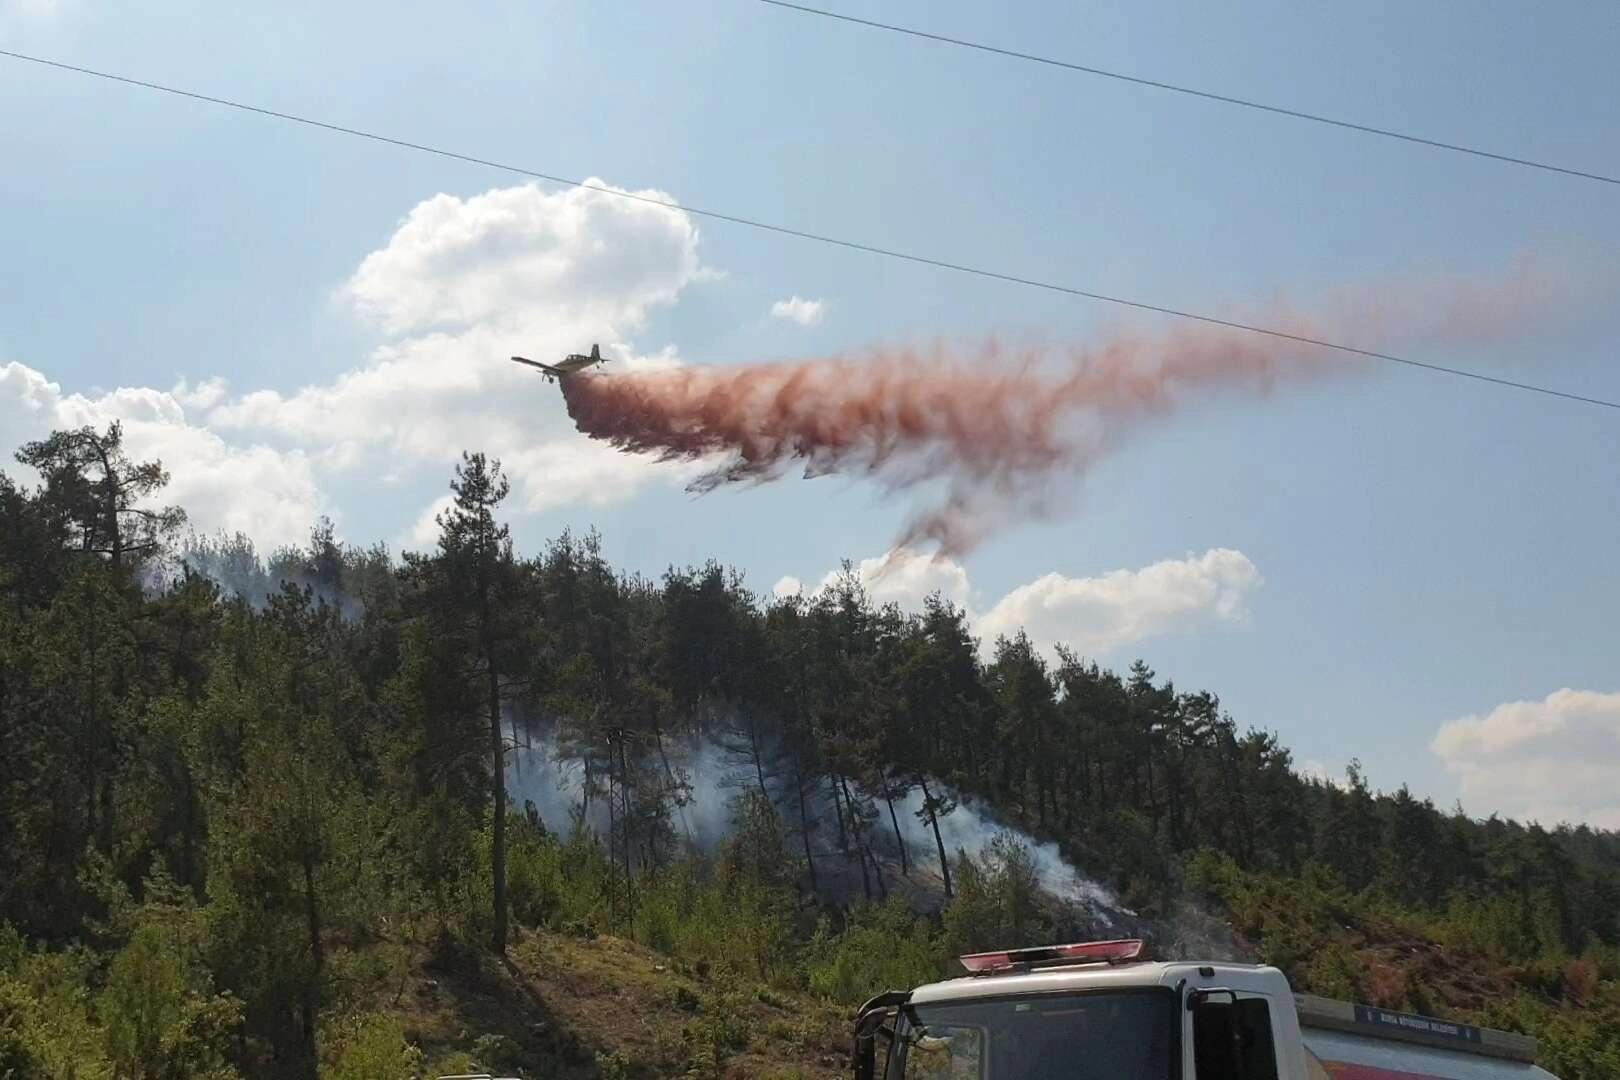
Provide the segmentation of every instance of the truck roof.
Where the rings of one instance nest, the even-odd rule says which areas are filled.
[[[1000,974],[967,975],[917,987],[908,998],[914,1004],[968,999],[1013,994],[1079,990],[1173,987],[1183,980],[1207,984],[1211,981],[1247,991],[1284,995],[1291,993],[1284,976],[1275,968],[1264,965],[1186,961],[1151,961],[1116,964],[1083,964]]]
[[[1017,994],[1188,986],[1217,987],[1270,996],[1294,1004],[1301,1028],[1325,1030],[1365,1039],[1414,1043],[1451,1051],[1524,1063],[1536,1061],[1537,1041],[1526,1036],[1411,1014],[1295,993],[1280,970],[1272,966],[1227,962],[1171,961],[1131,961],[1114,963],[1081,962],[1028,969],[1004,967],[919,986],[906,999],[912,1005],[971,1000]]]
[[[1532,1037],[1425,1016],[1297,993],[1293,997],[1301,1027],[1341,1032],[1359,1037],[1415,1043],[1453,1051],[1528,1063],[1534,1062],[1538,1054],[1538,1041]]]

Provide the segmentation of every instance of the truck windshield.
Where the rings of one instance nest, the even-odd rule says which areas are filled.
[[[1174,994],[1164,991],[1032,995],[918,1005],[902,1010],[886,1076],[893,1080],[1170,1080],[1176,1014]]]

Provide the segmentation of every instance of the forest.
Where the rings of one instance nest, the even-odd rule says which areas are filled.
[[[1065,650],[1048,658],[1022,635],[979,643],[964,612],[935,597],[916,612],[875,604],[851,569],[815,596],[759,596],[725,566],[672,567],[656,580],[615,570],[595,535],[558,537],[536,554],[516,553],[501,514],[507,486],[498,461],[463,454],[433,550],[399,552],[338,542],[330,522],[315,523],[307,545],[261,554],[246,536],[198,536],[164,499],[165,467],[131,458],[118,425],[56,432],[20,448],[0,495],[0,1078],[419,1077],[486,1067],[536,1076],[758,1075],[748,1009],[802,1001],[785,1012],[839,1017],[871,993],[948,974],[958,953],[1092,931],[1091,914],[1044,893],[1031,845],[1048,844],[1115,895],[1162,951],[1208,943],[1281,966],[1298,988],[1527,1032],[1541,1039],[1544,1065],[1566,1080],[1620,1077],[1620,836],[1583,827],[1546,828],[1440,808],[1406,790],[1374,792],[1354,763],[1336,783],[1302,775],[1274,733],[1243,727],[1210,691],[1181,689],[1140,661],[1119,673]],[[688,1020],[658,1046],[551,1053],[572,1035],[551,1028],[524,1044],[482,1031],[429,1031],[406,1006],[414,993],[590,940],[644,951]],[[696,797],[692,748],[709,747],[728,764],[725,836],[699,844],[681,824]],[[570,763],[567,818],[512,794],[518,757]],[[949,824],[969,808],[1009,830],[977,852],[951,846]],[[820,1075],[783,1054],[772,1075]]]

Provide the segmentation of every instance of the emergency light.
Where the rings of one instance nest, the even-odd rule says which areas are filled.
[[[977,974],[1009,970],[1019,967],[1069,962],[1100,962],[1115,963],[1136,960],[1141,956],[1145,945],[1143,939],[1121,939],[1115,940],[1066,944],[964,955],[958,959],[968,971]]]

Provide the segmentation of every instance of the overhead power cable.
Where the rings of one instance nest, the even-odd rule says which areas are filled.
[[[1598,398],[1418,360],[1337,342],[1064,285],[1057,283],[916,254],[684,204],[484,158],[304,116],[31,55],[0,49],[0,56],[208,103],[545,181],[562,186],[582,189],[683,213],[926,266],[1266,336],[1553,397],[1620,410],[1620,401]]]
[[[1213,92],[927,31],[865,18],[784,0],[756,0],[764,4],[870,28],[1100,77],[1383,137],[1443,150],[1613,185],[1620,185],[1620,177],[1562,166],[1543,161],[1496,152],[1243,98]]]

